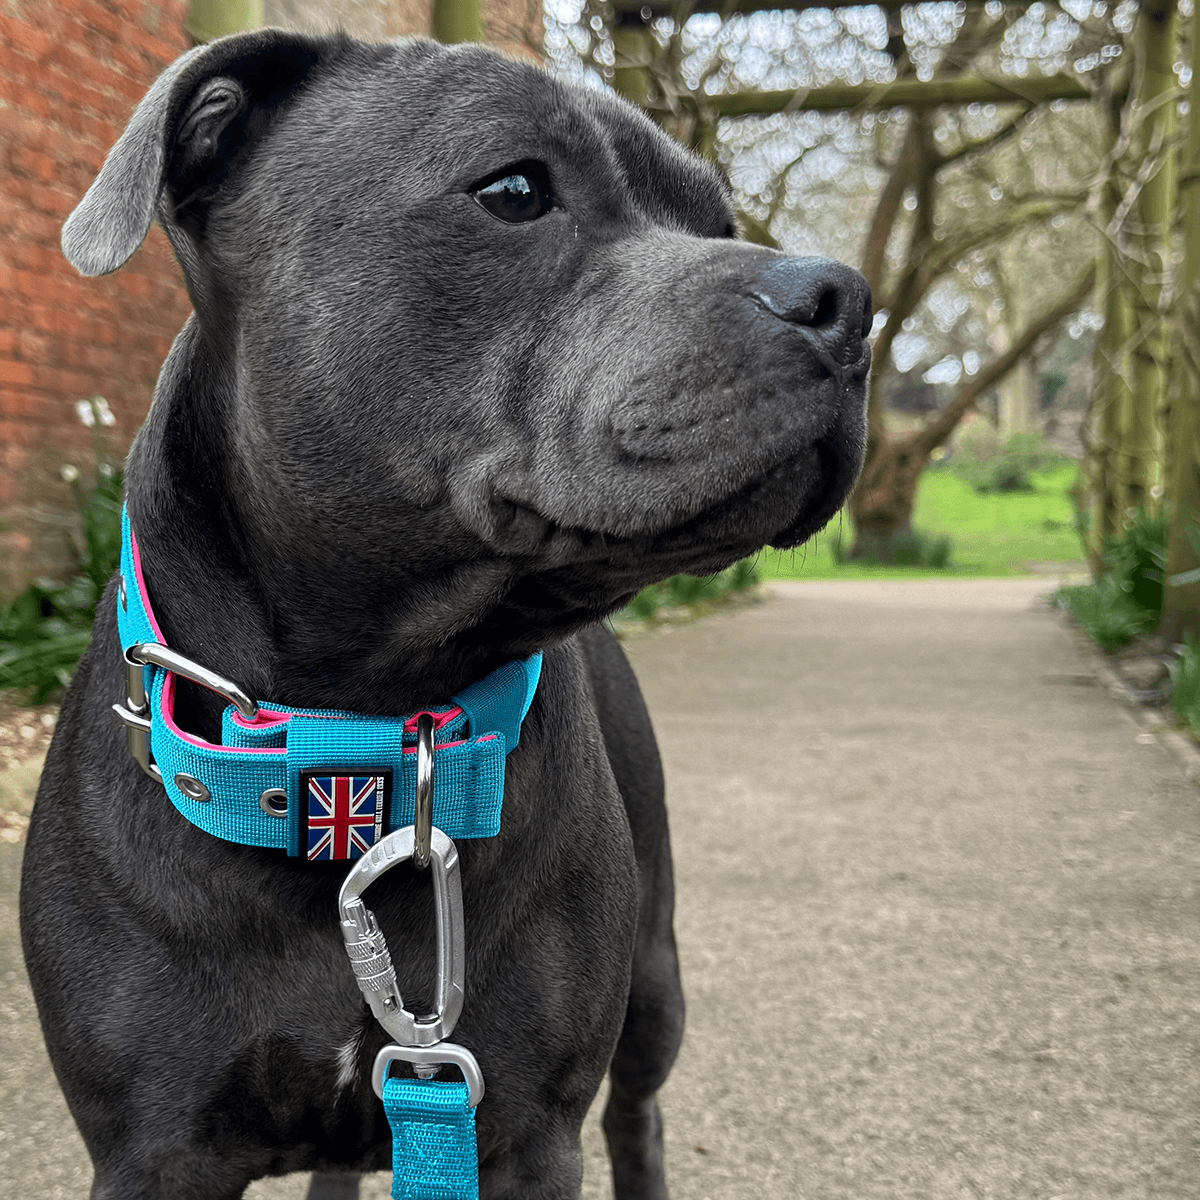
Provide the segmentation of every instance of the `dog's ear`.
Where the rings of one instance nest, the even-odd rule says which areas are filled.
[[[239,154],[264,131],[271,118],[303,84],[319,60],[325,43],[299,35],[267,30],[225,38],[187,52],[163,72],[140,103],[121,137],[111,150],[93,184],[63,226],[61,245],[66,258],[85,276],[108,274],[123,265],[141,245],[156,213],[185,227],[202,225],[207,204],[219,190]]]

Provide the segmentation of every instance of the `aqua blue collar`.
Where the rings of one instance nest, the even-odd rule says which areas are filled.
[[[113,707],[128,729],[130,749],[146,771],[160,779],[172,803],[187,820],[213,836],[241,844],[278,849],[313,860],[356,859],[387,833],[413,823],[416,776],[416,720],[420,713],[399,717],[368,716],[337,710],[301,709],[264,702],[255,706],[234,686],[169,650],[152,611],[128,514],[124,512],[117,618],[122,648],[130,667],[128,703]],[[526,660],[511,662],[452,696],[446,707],[429,710],[435,727],[434,825],[452,839],[492,837],[499,832],[506,756],[516,745],[540,677],[542,656],[538,652]],[[175,681],[178,674],[202,682],[234,701],[224,711],[219,745],[182,730],[174,719]]]

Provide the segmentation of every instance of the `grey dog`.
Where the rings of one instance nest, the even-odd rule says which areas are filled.
[[[736,241],[729,186],[625,102],[483,49],[409,40],[385,46],[262,30],[186,53],[151,88],[64,231],[64,252],[87,275],[116,270],[159,219],[179,260],[195,310],[171,350],[127,465],[127,501],[149,590],[170,645],[259,695],[285,704],[397,715],[439,702],[505,663],[544,650],[542,681],[508,766],[500,835],[460,845],[468,942],[467,997],[456,1040],[474,1049],[488,1080],[476,1123],[481,1196],[532,1199],[579,1195],[581,1121],[607,1070],[611,1088],[604,1119],[618,1200],[665,1197],[657,1094],[680,1044],[684,1010],[673,937],[671,864],[658,754],[632,671],[600,622],[645,585],[675,572],[713,573],[765,545],[798,546],[837,512],[862,462],[871,298],[860,275],[828,260],[796,258]],[[54,1067],[95,1166],[94,1200],[233,1200],[257,1177],[312,1170],[314,1196],[353,1195],[358,1173],[388,1166],[388,1128],[367,1076],[385,1036],[362,1001],[344,954],[334,903],[345,869],[216,839],[187,823],[131,758],[109,708],[125,694],[112,585],[63,709],[30,827],[21,896],[25,953]],[[433,951],[428,882],[411,869],[390,876],[376,905],[406,996],[430,994]],[[219,741],[221,701],[184,681],[175,706],[181,726]]]

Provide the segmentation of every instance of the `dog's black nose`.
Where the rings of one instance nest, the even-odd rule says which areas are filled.
[[[783,321],[810,330],[825,349],[842,364],[851,365],[863,355],[863,343],[872,327],[872,310],[870,290],[864,277],[857,271],[833,260],[821,257],[781,257],[773,260],[760,272],[751,289],[751,294],[764,308]]]

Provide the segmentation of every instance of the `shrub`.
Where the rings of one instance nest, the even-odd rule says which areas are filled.
[[[1200,738],[1200,644],[1195,637],[1189,636],[1178,650],[1177,655],[1170,664],[1170,696],[1177,718],[1195,737]]]
[[[122,474],[98,454],[95,486],[83,487],[76,469],[64,469],[64,477],[72,489],[83,532],[82,546],[76,548],[77,572],[65,585],[46,580],[35,581],[0,610],[0,686],[24,691],[30,704],[41,704],[58,688],[68,685],[77,662],[90,641],[96,606],[109,579],[119,566],[121,538],[121,506]]]
[[[889,537],[883,537],[864,534],[859,537],[852,557],[845,547],[840,529],[830,545],[833,558],[839,565],[852,562],[870,565],[943,569],[949,567],[952,553],[952,542],[949,536],[931,534],[913,530]]]
[[[982,421],[975,421],[956,441],[954,454],[947,461],[950,470],[979,493],[1033,490],[1033,473],[1053,466],[1061,457],[1047,447],[1041,435],[1036,433],[1014,434],[1002,443],[992,426]]]
[[[1105,573],[1093,584],[1059,589],[1055,601],[1067,608],[1095,641],[1108,649],[1126,644],[1135,637],[1150,632],[1157,624],[1163,605],[1168,522],[1165,515],[1139,512],[1131,514],[1122,537],[1106,539],[1102,553]]]
[[[1068,610],[1094,641],[1107,650],[1125,645],[1136,636],[1149,632],[1157,621],[1157,614],[1137,604],[1125,590],[1110,576],[1106,575],[1093,584],[1061,587],[1055,596],[1055,602]]]
[[[1100,554],[1107,574],[1141,607],[1153,613],[1156,620],[1163,608],[1168,529],[1168,518],[1164,513],[1154,514],[1137,511],[1126,519],[1124,534],[1119,538],[1107,538]]]

